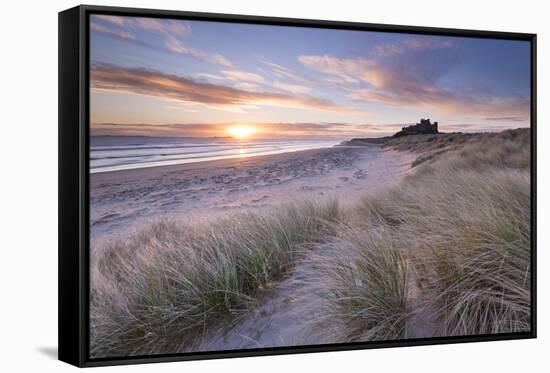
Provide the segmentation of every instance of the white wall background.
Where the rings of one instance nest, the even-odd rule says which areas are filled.
[[[57,345],[57,12],[79,4],[75,1],[23,1],[3,1],[0,25],[0,166],[0,370],[7,372],[27,371],[31,372],[68,371],[71,367],[55,360]],[[458,372],[490,371],[507,372],[535,372],[550,368],[548,307],[549,275],[546,270],[550,260],[545,250],[550,242],[548,217],[550,181],[546,166],[550,160],[550,136],[548,123],[550,60],[550,26],[545,1],[468,0],[440,1],[416,0],[412,1],[372,0],[305,1],[291,0],[190,0],[184,1],[157,0],[95,1],[93,4],[243,14],[413,25],[538,33],[538,161],[538,212],[539,217],[538,256],[539,339],[535,340],[481,343],[269,357],[119,367],[110,369],[117,371],[136,371],[237,372],[252,371],[275,372],[312,371],[324,372],[385,371]]]

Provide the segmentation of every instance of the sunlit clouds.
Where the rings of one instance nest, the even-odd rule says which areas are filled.
[[[361,113],[362,110],[349,107],[341,106],[329,100],[306,95],[294,95],[272,92],[256,92],[234,88],[224,85],[196,81],[186,77],[158,72],[141,68],[126,68],[112,65],[98,64],[91,67],[90,78],[92,90],[103,90],[136,94],[210,105],[227,106],[253,106],[258,105],[292,107],[322,111],[329,111],[351,113]]]
[[[527,97],[502,97],[438,86],[436,81],[441,77],[434,71],[423,72],[424,66],[413,66],[409,64],[384,64],[375,59],[357,58],[353,59],[345,58],[326,56],[299,56],[299,61],[311,68],[341,79],[348,85],[340,87],[347,92],[350,99],[361,102],[374,102],[399,107],[424,108],[436,114],[455,115],[467,114],[481,118],[492,116],[500,116],[500,118],[528,118],[530,103]],[[419,65],[430,63],[423,61],[414,61]],[[367,83],[369,87],[361,87],[358,83]],[[405,52],[391,52],[391,55],[400,54]]]
[[[353,137],[390,134],[405,124],[413,123],[421,117],[429,117],[440,122],[441,131],[491,131],[530,126],[530,67],[528,43],[515,41],[349,31],[148,18],[92,15],[90,20],[91,42],[91,68],[90,72],[92,133],[98,135],[254,137]]]

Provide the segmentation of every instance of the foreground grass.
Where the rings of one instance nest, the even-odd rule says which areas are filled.
[[[161,221],[126,241],[102,248],[92,266],[91,327],[91,356],[109,356],[134,355],[181,351],[196,345],[209,329],[234,321],[256,301],[255,296],[262,287],[281,278],[294,263],[296,252],[305,245],[316,242],[331,231],[330,227],[338,220],[340,211],[335,201],[319,205],[308,203],[287,207],[268,215],[247,214],[216,222],[208,226],[182,228],[167,221]]]
[[[362,213],[365,220],[374,214],[381,213],[382,227],[393,227],[394,240],[398,238],[398,245],[415,267],[420,276],[418,285],[423,293],[423,307],[431,310],[436,334],[441,336],[526,331],[530,328],[530,197],[529,176],[526,172],[496,170],[482,173],[464,169],[448,169],[440,172],[423,173],[421,177],[415,176],[399,187],[378,196],[374,205],[371,200],[365,200]],[[383,209],[377,209],[377,205],[384,205]]]
[[[342,226],[335,236],[317,247],[315,251],[306,255],[306,263],[314,269],[305,285],[305,292],[317,294],[321,298],[320,307],[316,310],[314,323],[331,329],[329,339],[325,343],[398,339],[405,335],[407,315],[407,270],[405,257],[391,231],[385,227],[363,222],[366,224]]]
[[[220,220],[203,227],[181,227],[163,220],[128,240],[98,249],[92,267],[91,328],[91,352],[93,357],[162,353],[192,350],[206,337],[235,322],[261,299],[262,289],[283,278],[299,261],[308,271],[303,290],[323,300],[310,311],[315,322],[328,326],[335,325],[329,338],[318,343],[393,339],[414,337],[413,328],[433,329],[433,336],[464,335],[526,331],[530,329],[530,219],[529,130],[516,130],[498,134],[468,135],[459,134],[401,138],[387,145],[397,149],[417,152],[416,172],[392,188],[366,196],[354,208],[340,209],[335,201],[322,204],[308,203],[284,207],[266,214],[248,214]],[[414,316],[421,310],[428,313],[428,325],[414,325]]]

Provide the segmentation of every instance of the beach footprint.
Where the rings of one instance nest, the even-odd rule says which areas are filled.
[[[270,197],[266,195],[265,195],[261,197],[256,199],[252,199],[251,202],[252,203],[257,203],[263,201],[268,198]]]

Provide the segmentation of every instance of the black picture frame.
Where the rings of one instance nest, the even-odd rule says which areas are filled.
[[[536,105],[537,101],[536,76],[536,34],[390,25],[349,22],[204,13],[162,10],[80,5],[59,13],[59,99],[59,245],[58,249],[59,271],[59,335],[59,360],[81,367],[240,357],[396,347],[536,338],[536,173]],[[258,24],[386,32],[516,40],[529,41],[531,48],[531,252],[531,332],[520,333],[410,339],[393,341],[338,344],[189,353],[113,358],[90,359],[89,351],[89,190],[89,14],[101,14]]]

